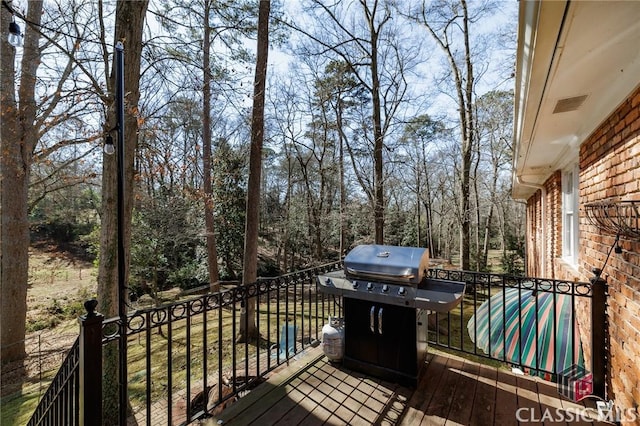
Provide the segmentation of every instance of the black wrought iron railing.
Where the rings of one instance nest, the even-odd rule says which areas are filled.
[[[585,366],[577,310],[583,301],[592,299],[592,283],[475,272],[438,269],[431,269],[428,274],[432,278],[466,282],[466,293],[460,304],[450,312],[433,314],[429,326],[429,345],[506,363],[530,373],[553,379],[572,366]],[[588,309],[590,305],[583,304],[588,321],[590,321]],[[591,370],[591,366],[586,366],[585,370]]]
[[[319,292],[315,276],[343,267],[339,261],[328,265],[188,299],[159,307],[139,310],[128,314],[126,324],[122,324],[119,317],[106,320],[92,311],[96,303],[86,302],[88,314],[81,318],[81,342],[75,344],[54,382],[36,410],[29,424],[86,424],[87,415],[100,410],[103,396],[97,383],[102,380],[101,359],[102,349],[119,342],[121,330],[126,333],[128,382],[126,388],[131,414],[138,424],[185,424],[213,415],[261,381],[268,372],[298,356],[304,350],[319,343],[323,326],[329,316],[343,317],[341,299]],[[428,342],[430,346],[452,350],[521,367],[533,373],[555,376],[565,367],[556,360],[560,353],[567,364],[579,364],[583,361],[576,319],[579,301],[590,299],[594,388],[603,397],[606,365],[606,284],[600,279],[587,283],[451,270],[431,269],[427,273],[433,278],[466,282],[466,294],[460,305],[447,314],[430,314]],[[565,324],[568,335],[563,347],[558,339]],[[79,364],[86,370],[78,379]],[[238,341],[241,330],[249,332]],[[551,323],[550,328],[542,327],[543,323]]]
[[[41,399],[39,404],[28,423],[28,426],[45,425],[79,425],[79,358],[80,354],[79,349],[79,338],[74,343],[63,361],[61,367],[52,381],[49,387]]]
[[[340,268],[340,261],[314,268],[225,290],[154,308],[139,310],[128,315],[126,324],[121,324],[118,317],[102,321],[102,316],[93,312],[95,301],[85,303],[89,314],[81,318],[82,342],[98,341],[104,347],[117,343],[122,329],[127,333],[128,397],[137,424],[158,424],[158,419],[167,424],[186,424],[209,415],[257,384],[266,373],[298,356],[304,350],[319,343],[322,328],[328,316],[342,316],[340,300],[320,293],[316,283],[316,275]],[[80,364],[100,363],[102,350],[76,341],[55,378],[34,412],[28,425],[89,424],[97,419],[95,406],[100,407],[102,397],[100,384],[102,372],[89,367],[80,379]],[[253,333],[240,342],[236,338],[243,327]],[[83,392],[93,393],[89,399],[79,393],[83,383],[90,383]],[[248,306],[255,308],[252,319]],[[94,408],[86,408],[92,399]],[[255,324],[255,329],[249,329],[249,323]]]
[[[155,410],[164,410],[169,424],[186,424],[208,415],[257,384],[265,374],[296,356],[307,347],[317,345],[321,337],[321,330],[328,316],[341,316],[340,302],[318,291],[315,276],[340,267],[339,262],[270,279],[262,279],[256,283],[232,288],[213,294],[208,294],[159,307],[140,310],[129,315],[123,328],[119,318],[106,319],[103,324],[103,341],[106,346],[118,340],[121,329],[127,332],[128,396],[138,424],[155,424]],[[238,340],[244,329],[244,339]]]

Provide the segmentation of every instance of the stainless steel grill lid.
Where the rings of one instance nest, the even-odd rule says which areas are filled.
[[[370,279],[382,281],[388,281],[413,285],[417,285],[422,279],[428,267],[429,257],[428,250],[424,248],[380,245],[360,245],[349,251],[344,260],[345,275],[350,278]]]
[[[426,278],[429,258],[427,249],[423,248],[376,245],[362,245],[354,248],[344,259],[344,270],[332,272],[317,277],[321,292],[375,302],[428,310],[438,312],[448,312],[460,303],[465,291],[465,283],[461,282]]]

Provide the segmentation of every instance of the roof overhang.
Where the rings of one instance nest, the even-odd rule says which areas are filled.
[[[519,5],[519,19],[516,73],[514,125],[513,198],[527,200],[554,171],[561,169],[578,160],[579,147],[586,139],[640,83],[640,1],[540,1],[520,0]]]

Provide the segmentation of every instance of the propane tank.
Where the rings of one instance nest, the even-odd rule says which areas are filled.
[[[328,323],[323,326],[322,331],[322,347],[324,353],[331,362],[339,362],[342,360],[344,352],[344,322],[343,318],[335,317],[328,317]]]

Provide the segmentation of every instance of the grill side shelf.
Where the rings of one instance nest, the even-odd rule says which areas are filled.
[[[321,275],[317,276],[318,283],[322,292],[329,294],[338,295],[342,296],[346,290],[348,292],[353,291],[352,284],[345,277],[343,271],[336,271],[325,275]]]
[[[446,313],[456,307],[461,301],[464,295],[466,286],[464,282],[453,281],[433,279],[426,279],[418,288],[416,292],[415,307],[421,309],[425,309],[430,311]]]

